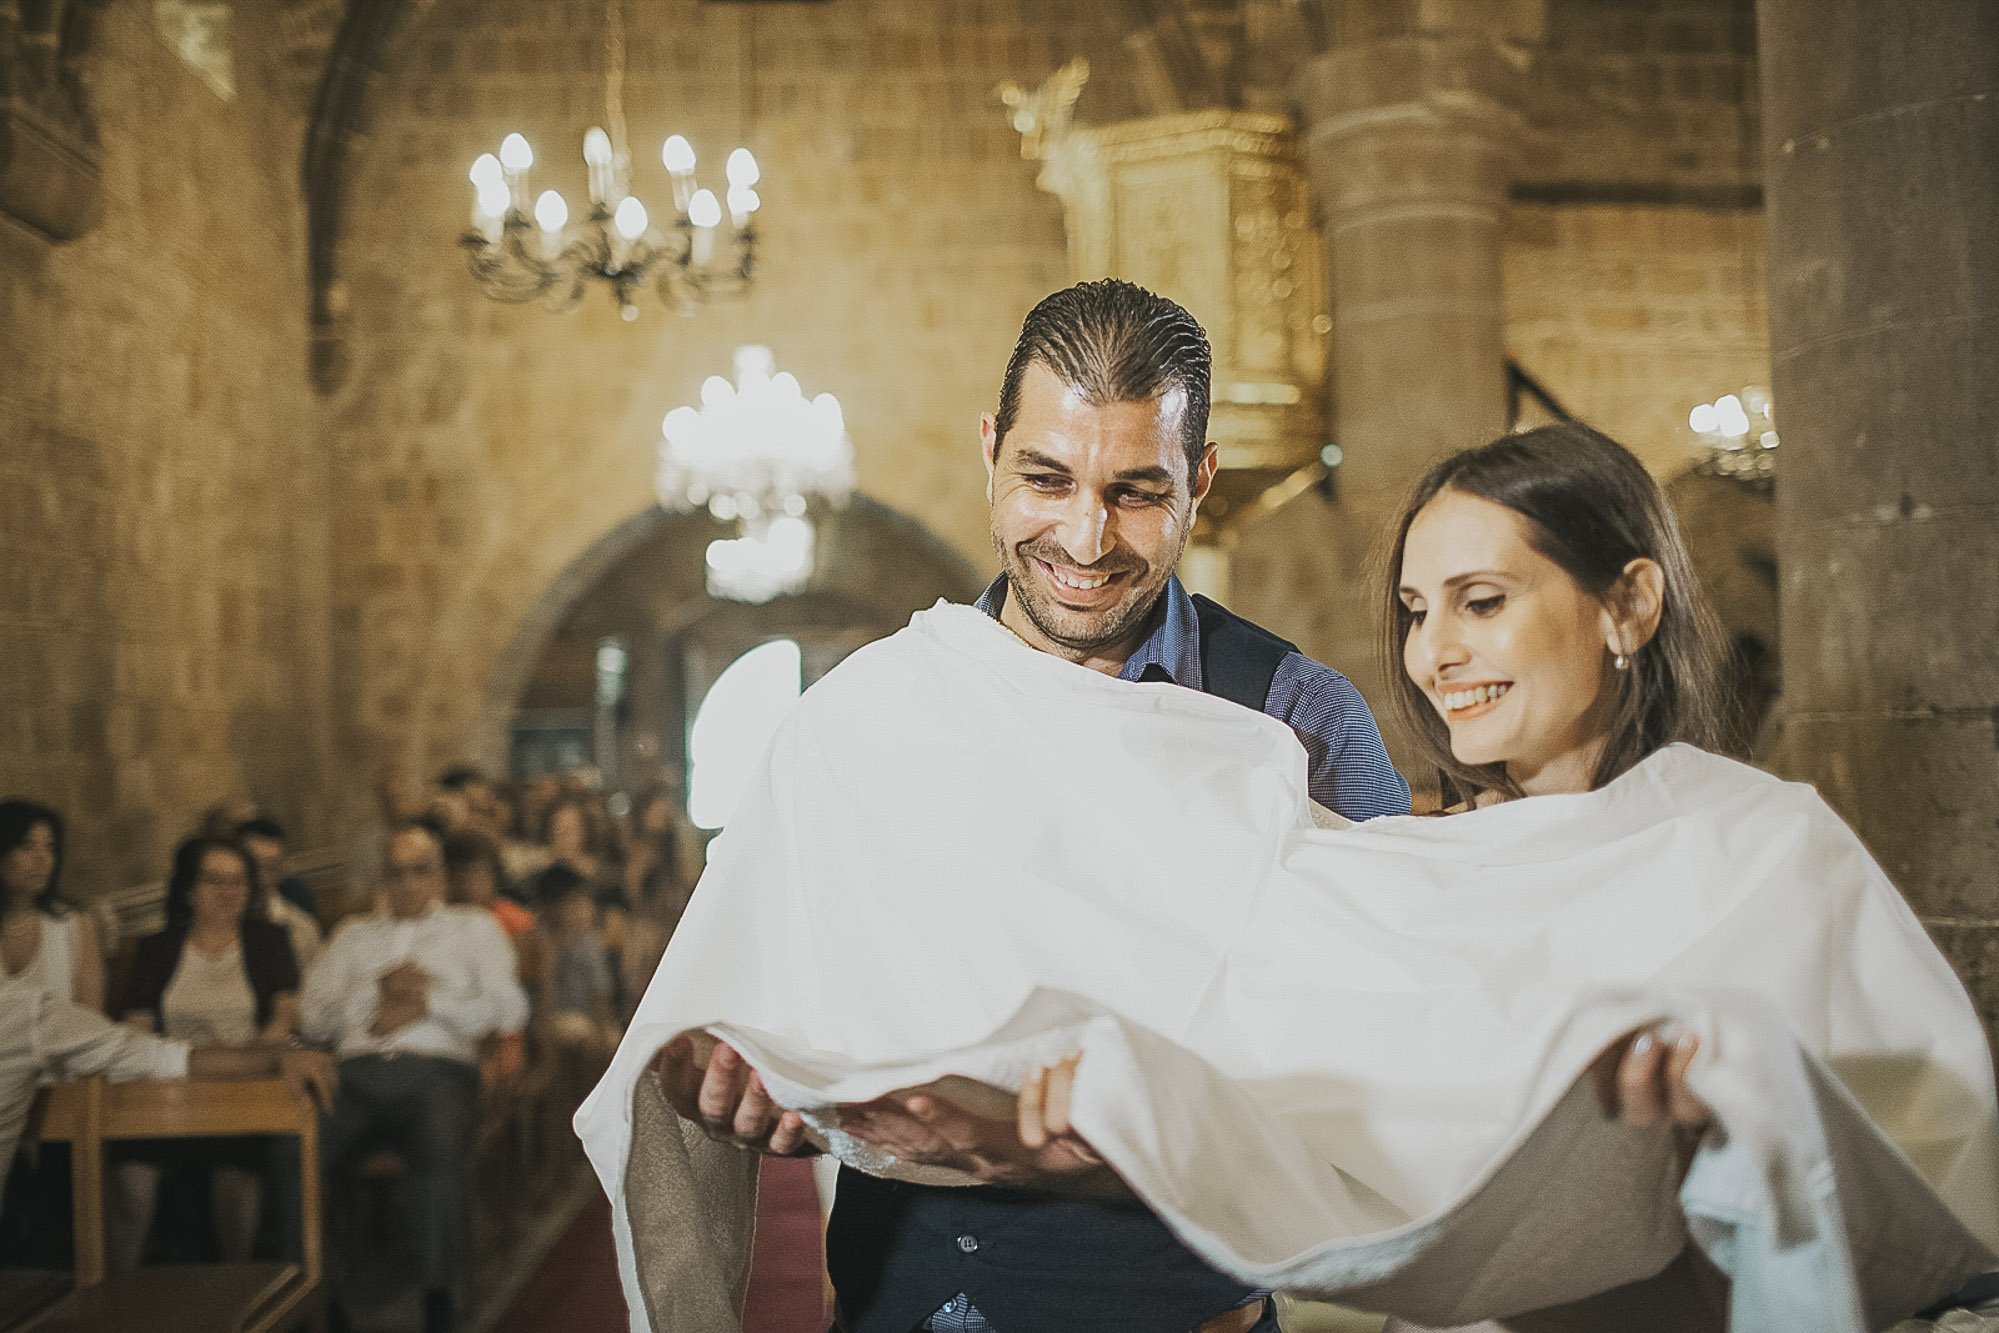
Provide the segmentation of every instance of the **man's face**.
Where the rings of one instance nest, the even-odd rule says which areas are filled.
[[[1039,362],[1023,374],[1017,415],[1003,443],[990,413],[980,423],[989,478],[990,522],[994,545],[1010,588],[1002,620],[1035,647],[1100,669],[1117,670],[1141,641],[1150,615],[1192,531],[1197,506],[1213,480],[1216,450],[1210,445],[1191,481],[1183,442],[1184,392],[1176,388],[1148,401],[1092,406]]]
[[[413,918],[423,915],[444,897],[445,877],[442,850],[436,838],[423,829],[406,829],[397,834],[390,846],[383,870],[383,887],[391,914],[400,918]]]

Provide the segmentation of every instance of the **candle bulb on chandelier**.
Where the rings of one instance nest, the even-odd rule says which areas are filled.
[[[721,205],[711,190],[701,189],[694,194],[688,205],[688,216],[695,229],[692,242],[691,262],[697,268],[707,266],[712,255],[715,228],[721,220]]]
[[[583,155],[587,166],[588,190],[592,204],[598,207],[607,207],[611,192],[613,149],[608,135],[601,127],[592,127],[584,136]]]
[[[535,206],[534,215],[541,234],[542,249],[545,256],[552,258],[562,250],[563,232],[568,220],[568,209],[565,201],[559,193],[553,190],[547,190],[539,197]]]
[[[671,179],[674,195],[676,210],[683,214],[687,213],[693,193],[693,176],[696,164],[696,156],[688,140],[678,133],[667,138],[662,146],[661,160]]]
[[[515,132],[507,135],[501,145],[499,158],[509,192],[512,209],[526,213],[529,196],[528,172],[534,160],[534,155],[530,145],[522,134]]]
[[[648,214],[642,202],[629,196],[619,202],[613,220],[618,235],[629,243],[638,241],[645,233],[650,224]]]
[[[739,146],[730,155],[724,168],[729,187],[726,197],[733,227],[740,232],[746,228],[760,201],[754,187],[760,179],[760,168],[750,150]]]
[[[469,174],[475,193],[471,226],[489,241],[497,240],[502,228],[504,216],[509,205],[510,196],[502,165],[497,157],[489,153],[476,158]]]

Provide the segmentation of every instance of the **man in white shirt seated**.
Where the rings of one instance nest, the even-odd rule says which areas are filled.
[[[427,1333],[455,1327],[453,1287],[465,1260],[465,1169],[474,1130],[480,1042],[491,1034],[517,1032],[527,1019],[528,999],[516,979],[513,948],[490,912],[444,904],[446,878],[440,836],[425,824],[405,823],[393,829],[386,844],[382,876],[382,910],[344,922],[327,942],[305,979],[301,997],[301,1030],[307,1039],[332,1045],[340,1071],[337,1103],[322,1133],[321,1152],[331,1194],[367,1150],[388,1145],[401,1151],[409,1171],[404,1197],[422,1265]]]
[[[179,1078],[242,1079],[280,1075],[310,1095],[325,1110],[332,1106],[334,1077],[331,1063],[324,1054],[267,1044],[207,1047],[191,1051],[187,1043],[147,1035],[42,989],[33,976],[0,980],[0,1190],[39,1084],[100,1075],[115,1081]]]

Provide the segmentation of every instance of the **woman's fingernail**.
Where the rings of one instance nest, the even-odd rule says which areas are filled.
[[[1658,1043],[1653,1033],[1648,1031],[1639,1033],[1632,1043],[1631,1054],[1637,1057],[1649,1057]]]
[[[1674,1043],[1675,1050],[1684,1054],[1693,1052],[1698,1049],[1699,1041],[1697,1034],[1689,1032],[1678,1037]]]

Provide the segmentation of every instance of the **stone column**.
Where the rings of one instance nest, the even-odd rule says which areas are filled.
[[[1765,126],[1774,400],[1782,439],[1777,496],[1786,767],[1814,784],[1856,826],[1958,966],[1991,1024],[1999,1015],[1999,419],[1999,8],[1987,0],[1887,6],[1867,0],[1760,0],[1758,11]]]
[[[1331,437],[1343,453],[1331,539],[1340,554],[1329,657],[1378,705],[1385,702],[1375,640],[1381,574],[1369,565],[1406,491],[1435,458],[1449,450],[1482,442],[1505,428],[1507,407],[1502,292],[1503,234],[1519,123],[1514,110],[1521,66],[1490,33],[1415,32],[1342,45],[1306,65],[1295,88],[1329,263],[1332,320]]]

